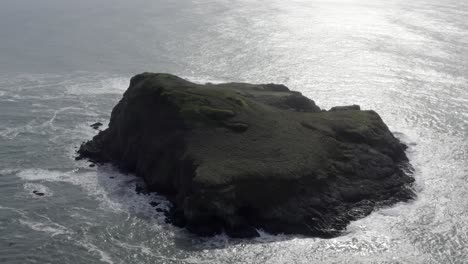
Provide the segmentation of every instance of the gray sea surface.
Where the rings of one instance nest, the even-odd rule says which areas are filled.
[[[0,0],[0,263],[342,263],[468,263],[468,2],[459,0],[134,0]],[[89,125],[98,121],[107,124],[112,108],[122,96],[131,76],[144,71],[173,73],[199,83],[233,81],[261,83],[283,83],[315,100],[318,105],[327,109],[336,105],[360,104],[362,108],[376,110],[394,133],[409,146],[408,154],[415,169],[417,199],[379,210],[360,220],[351,223],[343,236],[331,239],[266,234],[251,240],[231,239],[222,234],[213,238],[198,238],[183,230],[164,223],[164,215],[155,208],[165,209],[169,205],[162,196],[137,194],[135,188],[143,183],[132,175],[123,175],[110,167],[89,168],[87,162],[74,160],[76,147],[97,133]],[[159,203],[156,208],[150,205],[153,200]]]

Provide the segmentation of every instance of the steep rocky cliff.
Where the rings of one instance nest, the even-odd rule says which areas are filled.
[[[165,194],[174,205],[169,218],[173,223],[201,235],[211,235],[224,231],[232,237],[250,237],[258,235],[256,229],[260,228],[273,233],[286,233],[328,237],[337,235],[352,220],[364,216],[377,207],[411,199],[413,193],[409,187],[414,179],[404,172],[409,167],[404,145],[394,137],[375,111],[361,111],[359,106],[336,107],[328,111],[321,110],[313,101],[282,85],[270,84],[259,85],[236,83],[198,85],[169,74],[143,73],[132,78],[128,89],[113,110],[108,128],[80,147],[79,156],[95,162],[110,162],[122,170],[143,177],[149,190]]]

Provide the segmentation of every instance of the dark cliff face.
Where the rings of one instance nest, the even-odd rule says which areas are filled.
[[[79,151],[80,157],[99,162],[110,162],[125,171],[132,172],[144,178],[149,190],[165,194],[174,204],[170,217],[173,223],[201,235],[211,235],[224,231],[232,237],[251,237],[257,235],[256,227],[274,233],[286,233],[328,237],[338,235],[351,220],[367,215],[376,207],[411,199],[413,194],[408,185],[414,180],[403,171],[409,167],[404,146],[392,134],[375,111],[360,111],[359,106],[337,107],[324,112],[311,100],[281,85],[270,84],[256,85],[239,83],[196,85],[173,75],[145,73],[133,77],[129,88],[112,113],[109,128],[82,145]]]

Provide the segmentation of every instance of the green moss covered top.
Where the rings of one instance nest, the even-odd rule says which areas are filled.
[[[194,181],[206,185],[228,185],[236,181],[251,179],[254,174],[256,178],[266,177],[279,179],[292,177],[301,178],[307,177],[316,180],[332,176],[329,168],[334,165],[332,161],[342,155],[341,149],[346,147],[343,141],[350,139],[357,141],[362,140],[378,142],[381,132],[387,129],[378,115],[372,111],[360,111],[358,106],[344,107],[324,112],[311,100],[281,85],[269,84],[257,85],[241,83],[213,84],[202,85],[189,82],[174,75],[145,73],[132,78],[130,87],[125,96],[129,98],[140,96],[156,96],[160,103],[170,104],[190,130],[186,140],[187,146],[186,155],[194,159],[198,165]]]

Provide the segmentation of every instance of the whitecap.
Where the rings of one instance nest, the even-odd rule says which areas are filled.
[[[33,103],[31,106],[38,108],[49,108],[49,106],[43,104],[37,103]]]
[[[103,262],[110,264],[112,264],[114,263],[112,259],[108,253],[102,250],[95,245],[89,242],[87,242],[77,241],[76,243],[81,246],[85,248],[91,253],[96,253],[100,256],[100,260]]]
[[[120,94],[124,92],[128,87],[129,81],[129,77],[112,77],[110,78],[106,78],[84,82],[79,82],[75,80],[72,82],[65,84],[66,90],[68,94],[78,95],[101,94]]]
[[[55,118],[52,115],[51,119],[39,123],[35,120],[33,120],[24,125],[15,127],[9,127],[5,128],[1,131],[0,132],[0,137],[1,137],[7,140],[11,140],[16,138],[17,137],[21,134],[26,133],[30,133],[35,134],[44,135],[47,133],[44,128],[50,127],[50,128],[55,130],[52,123]]]
[[[0,210],[7,210],[12,211],[22,216],[23,217],[27,217],[27,213],[24,211],[20,209],[8,207],[2,206],[0,204]]]
[[[154,249],[148,247],[141,244],[136,244],[136,245],[116,240],[114,243],[129,252],[133,250],[139,252],[144,255],[152,258],[153,259],[158,259],[165,260],[173,262],[190,263],[195,263],[199,264],[204,263],[211,263],[213,262],[207,261],[203,261],[193,257],[182,258],[170,257],[163,256],[162,254],[155,253]]]
[[[59,235],[69,234],[70,233],[67,229],[67,228],[59,224],[55,223],[51,223],[37,222],[29,220],[19,219],[19,223],[28,227],[33,230],[48,233],[52,237]]]
[[[19,170],[11,169],[1,169],[0,171],[0,175],[9,175],[18,173]]]
[[[22,179],[26,181],[61,181],[61,178],[66,177],[66,172],[57,171],[40,169],[25,169],[27,170],[22,170],[17,173],[16,175]]]

